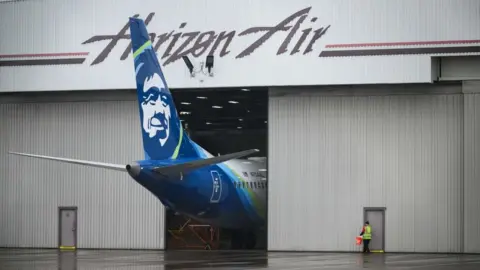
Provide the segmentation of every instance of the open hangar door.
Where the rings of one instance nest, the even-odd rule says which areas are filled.
[[[464,203],[470,210],[472,205],[478,205],[478,199],[464,198],[464,152],[473,147],[471,125],[469,129],[470,145],[464,144],[464,115],[466,111],[461,83],[429,85],[345,86],[312,89],[274,88],[269,90],[269,179],[273,179],[269,186],[268,235],[268,250],[325,251],[361,251],[354,243],[370,210],[381,210],[378,223],[371,226],[382,226],[383,243],[377,248],[391,252],[464,252],[464,226],[470,229],[470,236],[476,235],[468,224],[464,224]],[[470,224],[477,224],[478,217],[470,217]]]
[[[125,164],[134,160],[143,159],[143,154],[136,91],[124,91],[109,90],[103,91],[56,92],[0,94],[0,247],[57,248],[61,243],[62,223],[60,217],[61,209],[67,209],[66,214],[75,217],[73,228],[68,228],[74,236],[69,245],[78,248],[121,249],[164,249],[164,208],[158,199],[132,179],[127,173],[7,154],[12,151],[121,164]]]
[[[250,202],[243,201],[243,207],[254,211],[266,221],[266,205],[261,210],[262,198],[266,204],[267,183],[266,179],[267,153],[267,138],[268,88],[218,88],[216,89],[173,89],[172,92],[178,112],[186,132],[192,140],[214,156],[232,153],[250,149],[259,149],[258,153],[243,158],[241,172],[234,176],[232,186],[223,185],[220,203],[225,205],[226,193],[230,197],[235,194],[248,196]],[[215,227],[188,217],[167,209],[166,216],[166,245],[168,250],[203,249],[227,250],[232,249],[245,249],[266,250],[266,225],[255,229],[254,235],[244,233],[239,235],[238,231],[234,231],[227,228]],[[255,245],[237,245],[239,237],[247,239],[254,237]]]

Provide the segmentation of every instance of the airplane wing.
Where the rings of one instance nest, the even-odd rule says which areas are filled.
[[[184,173],[198,168],[206,166],[223,162],[229,160],[238,158],[249,155],[255,153],[259,151],[258,149],[252,149],[239,152],[224,155],[210,158],[184,162],[179,164],[170,165],[159,167],[153,168],[153,172],[154,171],[161,174]],[[76,164],[93,167],[103,168],[112,170],[123,171],[127,171],[127,165],[105,163],[75,159],[72,159],[56,157],[32,154],[15,152],[8,152],[11,154],[30,157],[42,159],[58,161],[66,163]]]
[[[154,168],[153,171],[162,174],[184,173],[195,169],[210,165],[219,163],[233,159],[235,159],[255,153],[260,151],[257,149],[252,149],[243,151],[210,158],[191,161],[186,162],[178,164],[170,165]]]
[[[23,156],[32,157],[42,159],[52,160],[57,161],[74,164],[78,164],[88,166],[94,167],[103,168],[120,171],[126,171],[126,165],[115,164],[105,163],[90,161],[74,159],[71,159],[55,157],[50,156],[38,155],[24,153],[12,152],[8,152],[11,154]]]

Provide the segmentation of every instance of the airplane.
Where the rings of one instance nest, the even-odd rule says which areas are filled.
[[[231,231],[231,249],[252,249],[256,246],[258,233],[266,228],[267,180],[265,176],[265,162],[253,159],[240,159],[260,151],[253,149],[218,156],[214,156],[190,139],[184,130],[156,54],[152,46],[145,23],[142,19],[130,17],[129,19],[136,85],[144,153],[144,159],[125,164],[115,164],[8,151],[12,154],[125,172],[139,184],[151,192],[166,208],[203,223]]]

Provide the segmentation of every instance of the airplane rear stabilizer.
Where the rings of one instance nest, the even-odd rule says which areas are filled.
[[[176,163],[164,166],[160,166],[152,168],[152,170],[158,173],[163,174],[186,173],[192,170],[203,167],[224,162],[229,160],[234,159],[240,158],[257,152],[260,150],[254,149],[248,150],[215,157],[190,161]],[[15,152],[8,152],[15,155],[24,156],[42,159],[52,160],[61,162],[81,165],[101,168],[119,171],[129,171],[136,165],[126,164],[127,165],[96,162],[92,161],[75,159],[55,157],[49,156]]]

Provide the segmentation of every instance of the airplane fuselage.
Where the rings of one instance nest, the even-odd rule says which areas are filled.
[[[257,161],[237,159],[197,169],[184,174],[164,175],[150,170],[155,167],[161,165],[161,161],[149,160],[138,161],[128,170],[131,177],[157,197],[165,206],[174,211],[204,223],[217,227],[234,229],[257,228],[265,225],[267,183],[266,179],[265,164]]]

